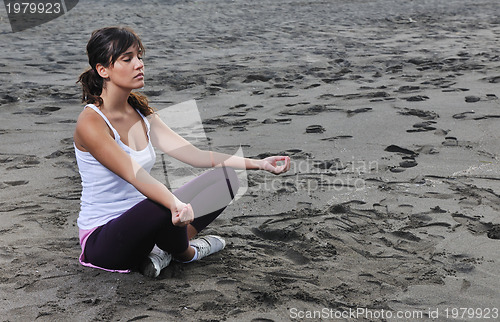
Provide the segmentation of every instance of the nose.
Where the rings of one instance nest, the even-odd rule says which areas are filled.
[[[137,57],[134,59],[136,59],[136,63],[135,65],[136,69],[142,69],[144,66],[144,64],[142,60]]]

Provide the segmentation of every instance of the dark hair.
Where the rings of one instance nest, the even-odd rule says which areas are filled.
[[[81,83],[83,92],[82,102],[89,104],[95,104],[99,106],[103,104],[103,100],[100,96],[104,85],[104,80],[98,73],[95,65],[100,64],[106,67],[113,65],[123,52],[135,44],[144,55],[145,50],[140,39],[132,29],[125,27],[107,27],[93,31],[86,48],[90,66],[91,68],[80,75],[77,83]],[[144,115],[154,114],[154,110],[149,106],[147,97],[138,93],[131,92],[127,101],[134,108],[138,110]]]

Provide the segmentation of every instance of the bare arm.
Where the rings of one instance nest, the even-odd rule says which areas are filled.
[[[181,214],[186,205],[181,202],[161,183],[154,178],[146,171],[118,145],[110,133],[108,127],[102,118],[97,114],[91,111],[84,111],[80,116],[77,123],[74,138],[77,146],[92,154],[97,161],[123,179],[131,184],[140,192],[148,198],[162,205],[171,210],[174,224],[179,224],[174,217]]]
[[[261,170],[265,170],[277,174],[288,171],[290,167],[290,158],[285,156],[275,156],[259,160],[241,157],[217,152],[202,150],[196,147],[176,133],[165,124],[158,115],[154,114],[151,118],[150,122],[151,126],[151,138],[153,145],[165,153],[173,157],[194,167],[202,168],[206,168],[224,166],[228,166],[236,169]],[[280,167],[276,164],[281,161],[285,162]]]

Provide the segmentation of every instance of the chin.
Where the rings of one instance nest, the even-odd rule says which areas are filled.
[[[142,84],[140,84],[136,85],[133,89],[143,89],[145,85],[145,84],[143,81]]]

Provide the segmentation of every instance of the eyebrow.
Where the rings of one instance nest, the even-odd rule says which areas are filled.
[[[127,52],[126,52],[122,54],[121,55],[123,56],[127,55],[131,55],[135,54],[131,51]],[[138,52],[138,55],[142,54],[142,52],[140,49]]]

